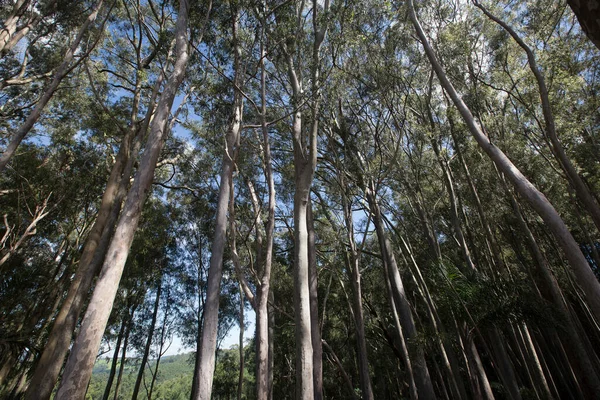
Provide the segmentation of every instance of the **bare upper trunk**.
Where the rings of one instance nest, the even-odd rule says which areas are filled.
[[[237,37],[237,25],[239,16],[237,12],[233,17],[234,45],[234,68],[235,74],[234,105],[232,113],[232,120],[227,133],[221,171],[220,185],[216,213],[215,232],[211,248],[211,254],[203,316],[203,322],[199,348],[196,355],[199,359],[199,367],[194,378],[196,385],[194,391],[198,400],[210,400],[212,392],[212,387],[215,364],[215,356],[217,341],[219,301],[223,262],[223,256],[227,240],[227,214],[232,186],[232,176],[234,168],[236,148],[239,140],[243,107],[243,99],[239,89],[242,73],[240,59],[240,49]]]

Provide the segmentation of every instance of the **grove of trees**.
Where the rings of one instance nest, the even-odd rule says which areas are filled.
[[[176,0],[5,0],[0,5],[0,399],[50,400],[188,397],[192,400],[227,399],[593,399],[600,395],[600,4],[595,0]],[[172,388],[158,384],[161,360],[175,340],[194,350],[191,375],[182,376]],[[239,347],[224,350],[221,343],[235,324],[240,327]],[[101,357],[106,384],[90,383],[93,369]]]

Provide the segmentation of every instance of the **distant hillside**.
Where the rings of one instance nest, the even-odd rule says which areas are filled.
[[[189,399],[193,372],[193,360],[192,353],[163,357],[160,361],[158,374],[152,395],[153,399],[176,400],[180,399],[185,400]],[[111,368],[111,360],[104,358],[95,363],[90,384],[86,398],[91,400],[102,399]],[[118,399],[131,399],[132,394],[139,367],[139,359],[128,359],[125,365]],[[151,360],[150,365],[146,367],[145,380],[146,386],[149,390],[151,379],[150,367],[154,372],[155,362]],[[116,385],[116,376],[112,386],[110,400],[114,399],[114,393]],[[139,398],[145,398],[146,390],[143,382]]]
[[[160,359],[158,375],[152,393],[152,400],[188,400],[190,396],[194,365],[193,353],[172,356],[167,356]],[[239,353],[236,347],[228,350],[223,350],[218,352],[213,385],[213,399],[234,399],[237,392],[239,367]],[[86,400],[101,400],[110,374],[111,359],[103,358],[96,362],[86,397]],[[125,364],[121,383],[117,399],[131,399],[139,368],[140,359],[128,359]],[[250,400],[254,398],[254,354],[250,346],[245,349],[246,355],[244,389],[244,398]],[[139,394],[138,399],[145,399],[149,390],[152,376],[150,371],[155,369],[155,361],[151,361],[145,370],[144,380],[146,385],[142,384]],[[116,386],[116,376],[113,382],[109,399],[113,400]]]

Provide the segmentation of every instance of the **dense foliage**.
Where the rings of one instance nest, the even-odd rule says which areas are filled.
[[[0,399],[114,399],[122,398],[187,399],[506,399],[595,398],[600,391],[600,51],[592,22],[579,8],[596,1],[523,1],[229,0],[112,0],[108,1],[12,0],[0,4]],[[240,339],[244,349],[219,347],[235,325],[256,332]],[[195,351],[191,355],[165,356],[174,340]]]

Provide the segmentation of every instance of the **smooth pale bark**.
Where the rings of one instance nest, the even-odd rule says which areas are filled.
[[[274,338],[275,316],[274,303],[274,295],[271,290],[269,293],[269,303],[267,307],[268,319],[268,377],[267,386],[269,390],[268,393],[268,399],[271,400],[273,399],[273,395],[274,369],[274,353],[275,349]]]
[[[150,351],[152,344],[159,308],[162,289],[162,278],[158,285],[153,309],[149,330],[146,336],[146,344],[145,342],[144,350],[138,371],[132,395],[132,400],[136,400],[138,398],[139,392],[144,375],[145,369],[150,355]]]
[[[103,267],[90,301],[79,332],[68,359],[60,386],[56,396],[56,400],[77,399],[84,398],[94,362],[117,291],[118,286],[129,251],[141,214],[142,207],[152,182],[157,161],[166,139],[165,132],[169,115],[177,90],[183,79],[188,58],[187,28],[188,22],[188,0],[180,0],[179,11],[176,26],[176,60],[173,71],[161,95],[150,128],[145,150],[132,186],[129,192]]]
[[[169,313],[171,305],[171,299],[169,289],[167,286],[167,291],[165,303],[165,308],[163,314],[163,319],[159,341],[159,346],[156,359],[154,365],[154,371],[152,373],[152,377],[149,390],[147,388],[147,399],[151,400],[154,388],[157,380],[160,363],[161,360],[166,351],[165,352],[164,347],[166,340],[165,336],[167,333],[167,326],[169,319]]]
[[[570,184],[579,200],[588,212],[597,228],[600,232],[600,207],[589,188],[580,176],[575,167],[567,155],[558,137],[555,122],[545,78],[537,62],[533,51],[509,25],[491,13],[482,5],[478,1],[474,1],[475,6],[482,10],[485,15],[503,28],[526,53],[529,67],[533,74],[536,80],[541,101],[543,114],[545,125],[545,133],[551,144],[551,149],[563,170],[567,176]]]
[[[454,143],[454,147],[460,163],[465,175],[466,180],[476,205],[477,212],[480,223],[483,227],[486,239],[486,244],[493,255],[493,259],[497,266],[504,270],[505,266],[501,256],[501,252],[498,244],[492,232],[492,230],[485,213],[479,195],[472,178],[456,136],[453,120],[450,114],[448,118],[450,125],[450,132]]]
[[[293,207],[294,219],[294,267],[293,271],[294,285],[295,330],[296,350],[296,400],[313,400],[315,396],[315,388],[318,392],[317,397],[322,396],[321,387],[315,387],[314,377],[310,287],[309,228],[307,224],[310,190],[317,163],[317,144],[318,130],[319,94],[320,50],[327,31],[327,22],[319,27],[318,2],[313,0],[312,4],[314,39],[313,43],[311,76],[312,80],[311,107],[313,119],[308,133],[304,132],[302,124],[302,114],[300,107],[303,96],[302,79],[285,43],[282,48],[287,64],[287,71],[292,91],[292,104],[296,110],[293,115],[292,136],[294,160],[294,203]],[[297,8],[297,23],[301,24],[303,10]],[[323,2],[323,13],[329,13],[329,0]]]
[[[22,19],[28,8],[32,6],[31,0],[17,0],[13,7],[11,12],[3,22],[3,27],[0,31],[0,58],[4,57],[7,53],[11,51],[18,42],[41,20],[41,16],[35,15],[28,18],[24,21]],[[45,6],[49,7],[57,1],[55,0]]]
[[[488,342],[494,354],[494,358],[496,361],[495,366],[500,376],[506,390],[510,399],[520,400],[521,398],[519,387],[512,363],[506,349],[503,338],[498,328],[496,327],[492,327],[489,332],[490,340]]]
[[[92,12],[87,18],[80,28],[76,37],[63,57],[63,61],[57,69],[51,82],[44,92],[42,96],[37,102],[35,107],[18,130],[14,134],[11,138],[7,147],[0,157],[0,173],[2,172],[15,153],[17,148],[21,142],[33,127],[40,117],[42,112],[54,94],[62,80],[71,70],[73,66],[72,64],[76,51],[90,26],[95,20],[103,4],[103,0],[99,0]]]
[[[112,234],[112,228],[118,217],[121,207],[121,202],[124,196],[133,164],[131,160],[131,140],[134,132],[130,129],[124,137],[111,171],[95,222],[84,245],[78,268],[72,281],[66,296],[56,317],[44,349],[37,364],[28,389],[25,395],[26,400],[44,400],[49,399],[57,381],[71,342],[72,336],[89,291],[101,265]]]
[[[307,211],[310,182],[312,178],[312,173],[309,174],[310,180],[302,179],[304,174],[300,164],[304,162],[303,157],[295,155],[295,167],[296,171],[294,203],[294,254],[294,295],[295,317],[296,363],[296,400],[314,400],[313,353],[309,286],[309,258],[307,218]]]
[[[229,200],[230,187],[232,183],[232,175],[234,167],[233,154],[225,154],[222,165],[220,186],[217,204],[215,231],[211,248],[211,255],[204,311],[203,325],[200,344],[197,354],[200,363],[197,378],[197,399],[211,399],[212,382],[214,371],[218,324],[218,314],[220,286],[222,276],[223,256],[226,243],[227,219],[227,211]],[[231,141],[230,137],[239,135],[241,112],[236,110],[233,124],[228,135],[227,142],[232,145],[236,141]]]
[[[211,254],[203,315],[203,322],[200,343],[196,356],[199,360],[199,367],[195,376],[196,386],[194,390],[197,400],[210,400],[212,392],[213,377],[214,373],[217,341],[220,287],[222,276],[224,250],[227,242],[227,215],[232,187],[232,176],[235,165],[236,149],[238,145],[242,118],[243,104],[242,94],[239,89],[243,73],[240,61],[241,51],[237,37],[237,30],[239,15],[237,11],[233,18],[234,64],[235,78],[234,101],[231,120],[225,140],[225,146],[221,169],[220,182],[215,221],[215,231],[211,248]]]
[[[473,365],[471,366],[476,370],[478,381],[480,384],[480,390],[482,390],[484,394],[486,399],[491,400],[495,399],[486,373],[477,348],[475,344],[473,336],[467,333],[467,350],[469,354],[469,358]]]
[[[16,31],[20,16],[21,16],[29,5],[30,0],[18,0],[13,7],[11,14],[3,21],[3,27],[0,31],[0,54],[4,55],[6,52],[5,48],[9,41]]]
[[[366,188],[366,196],[376,229],[378,239],[381,253],[387,262],[389,278],[392,289],[393,298],[398,311],[403,331],[408,341],[415,340],[418,335],[412,313],[411,307],[406,296],[393,251],[391,245],[384,228],[382,215],[371,182],[370,187]],[[432,399],[436,398],[428,368],[426,363],[423,349],[417,343],[410,343],[408,347],[410,357],[415,378],[415,382],[419,398],[426,399]]]
[[[540,359],[533,343],[527,324],[521,323],[514,334],[518,334],[517,338],[521,339],[524,349],[523,360],[528,364],[532,374],[532,383],[536,391],[538,391],[541,398],[551,399],[552,395],[541,364]]]
[[[462,230],[460,218],[458,211],[458,203],[454,187],[454,184],[449,169],[449,167],[441,155],[437,144],[435,140],[430,140],[442,172],[444,182],[450,201],[450,210],[452,226],[461,250],[462,255],[466,266],[466,270],[469,273],[475,272],[476,268]],[[433,118],[431,118],[432,123],[433,125]]]
[[[442,86],[451,98],[454,104],[459,111],[474,138],[481,147],[504,175],[508,178],[515,188],[529,203],[534,210],[538,213],[545,223],[548,229],[556,239],[571,267],[577,282],[583,290],[587,301],[595,317],[600,321],[600,284],[590,268],[586,259],[568,228],[556,210],[548,200],[521,172],[500,149],[493,144],[482,131],[469,109],[460,97],[458,93],[449,80],[437,58],[417,18],[412,0],[408,0],[410,17],[432,66]]]
[[[269,400],[272,392],[272,368],[269,363],[272,358],[269,344],[272,343],[272,329],[269,329],[269,312],[268,299],[271,294],[270,286],[273,252],[273,238],[275,223],[275,208],[276,196],[272,166],[270,142],[266,118],[266,72],[265,63],[266,53],[264,31],[266,22],[263,18],[261,49],[261,124],[265,177],[268,187],[268,199],[267,222],[265,226],[264,254],[261,280],[257,288],[256,303],[256,333],[255,337],[256,347],[256,385],[257,400]]]

